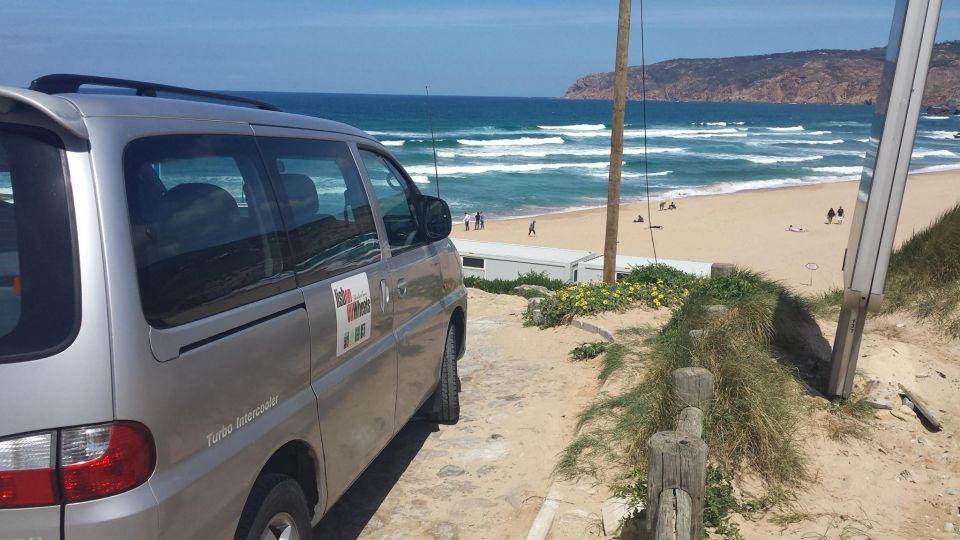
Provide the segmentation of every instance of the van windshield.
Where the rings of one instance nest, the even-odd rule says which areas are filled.
[[[68,190],[63,168],[63,151],[59,140],[47,131],[0,124],[0,363],[23,360],[50,355],[63,348],[72,336],[77,325],[79,303],[76,298],[76,281],[74,249]]]

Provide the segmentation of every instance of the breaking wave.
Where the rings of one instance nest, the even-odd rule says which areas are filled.
[[[603,124],[574,124],[572,125],[559,125],[555,126],[547,125],[537,125],[539,129],[551,131],[596,131],[605,130],[606,126]]]
[[[437,169],[440,176],[464,176],[498,172],[503,173],[534,173],[542,171],[565,169],[604,169],[609,166],[609,162],[595,162],[591,163],[546,163],[512,164],[497,163],[478,165],[467,165],[439,166]],[[419,165],[406,168],[411,175],[418,174],[432,174],[434,170],[434,165]]]
[[[766,128],[770,131],[779,132],[800,132],[804,131],[804,127],[801,125],[796,126],[788,127],[770,127]]]
[[[609,157],[610,153],[609,148],[574,148],[558,147],[536,148],[514,147],[489,147],[482,149],[455,149],[438,151],[438,156],[444,158],[453,158],[457,157],[478,158],[521,157],[538,158],[553,156],[604,157]],[[648,147],[647,154],[662,154],[666,153],[677,154],[687,152],[688,148],[672,147]],[[643,147],[628,147],[623,149],[623,155],[628,156],[641,156],[645,153]]]
[[[920,159],[928,157],[957,157],[958,155],[954,152],[947,150],[916,149],[911,156],[916,159]]]
[[[512,139],[496,139],[486,140],[464,139],[457,139],[458,143],[465,146],[532,146],[552,144],[564,144],[563,137],[555,137],[538,138],[532,137],[523,137]]]
[[[810,168],[810,170],[820,173],[849,176],[854,175],[859,176],[862,172],[862,166],[829,166],[825,167],[818,167]]]

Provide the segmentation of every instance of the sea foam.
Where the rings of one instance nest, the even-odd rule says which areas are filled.
[[[786,127],[770,127],[766,128],[770,131],[779,132],[802,132],[805,128],[801,125],[796,126]]]
[[[830,145],[841,144],[845,142],[843,139],[827,139],[823,140],[809,139],[763,139],[765,140],[748,141],[746,145],[753,146],[786,145]]]
[[[917,149],[913,151],[912,157],[916,159],[920,159],[930,157],[956,157],[959,155],[954,152],[947,150],[918,149]]]
[[[380,142],[382,145],[392,147],[399,147],[403,146],[406,141],[402,140],[384,140]]]
[[[809,169],[819,173],[848,176],[855,175],[859,176],[862,172],[863,166],[828,166],[826,167],[814,167]]]
[[[954,131],[946,131],[939,130],[935,131],[921,131],[920,134],[922,137],[936,139],[953,139],[955,134],[958,132]]]
[[[794,163],[819,160],[824,158],[822,155],[801,156],[764,156],[745,155],[733,157],[733,159],[745,159],[751,162],[761,164],[790,163]]]
[[[544,171],[567,169],[603,169],[609,166],[609,162],[593,162],[591,163],[543,163],[511,164],[497,163],[478,165],[444,165],[437,168],[439,176],[465,176],[499,172],[504,173],[533,173]],[[430,174],[434,172],[434,165],[420,165],[407,167],[407,171],[411,174]]]
[[[555,126],[549,125],[537,125],[539,129],[551,131],[597,131],[606,129],[605,124],[575,124],[571,125],[559,125]]]
[[[580,148],[552,147],[544,144],[545,148],[515,147],[486,147],[482,149],[454,149],[438,151],[438,156],[444,158],[453,158],[460,157],[490,159],[505,157],[520,157],[539,158],[553,156],[606,157],[610,155],[610,148]],[[647,147],[647,154],[662,154],[666,153],[677,154],[687,152],[688,148],[674,147]],[[627,156],[644,156],[644,149],[640,147],[627,147],[623,149],[623,154]]]
[[[551,144],[564,144],[563,137],[556,137],[537,138],[531,137],[523,137],[512,139],[496,139],[486,140],[464,139],[457,139],[458,143],[465,146],[533,146]]]
[[[773,189],[794,186],[853,181],[859,179],[859,176],[809,176],[798,178],[782,178],[763,180],[757,180],[737,182],[721,182],[704,186],[680,188],[667,191],[661,194],[659,198],[674,199],[694,196],[713,195],[720,195],[753,190]]]

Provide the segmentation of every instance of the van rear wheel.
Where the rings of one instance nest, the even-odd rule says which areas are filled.
[[[451,324],[448,329],[441,364],[439,382],[433,396],[427,402],[428,406],[427,415],[430,420],[443,424],[456,424],[459,419],[459,394],[460,386],[457,368],[457,354],[458,350],[457,333],[455,327]]]
[[[306,499],[298,483],[288,476],[276,474],[265,474],[256,481],[242,513],[235,538],[237,540],[308,540],[312,538],[309,515]]]

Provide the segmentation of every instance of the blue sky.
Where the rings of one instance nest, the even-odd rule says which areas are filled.
[[[142,79],[212,89],[418,94],[427,83],[435,94],[460,95],[558,96],[580,75],[613,69],[618,2],[614,0],[496,0],[480,1],[428,0],[255,1],[245,0],[48,0],[0,0],[0,84],[23,86],[39,74],[73,72]],[[647,63],[678,57],[716,57],[820,48],[863,48],[885,44],[895,0],[645,0]],[[944,0],[938,40],[960,39],[960,0]],[[633,0],[630,64],[640,63],[639,0]]]

